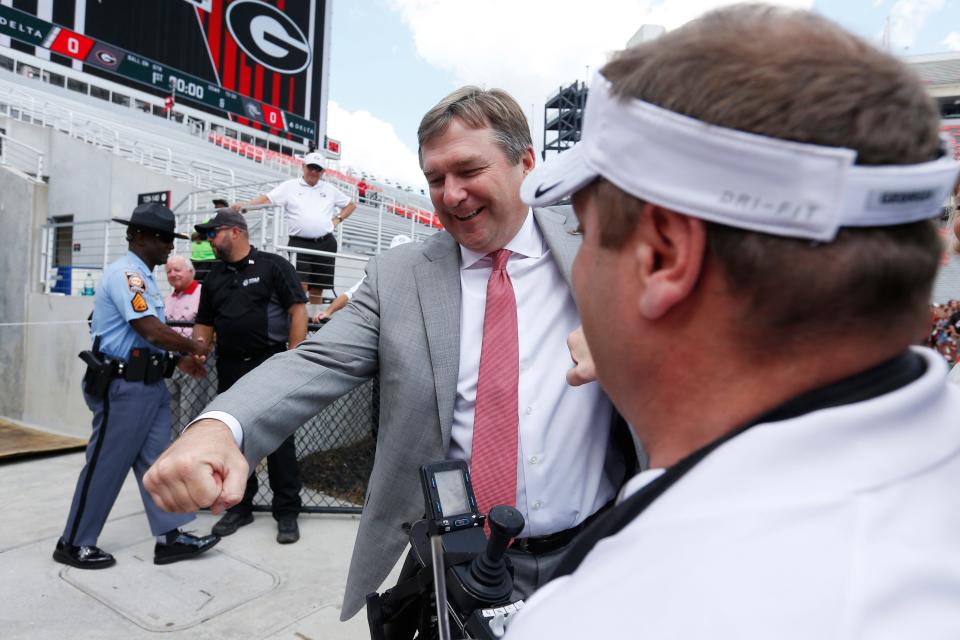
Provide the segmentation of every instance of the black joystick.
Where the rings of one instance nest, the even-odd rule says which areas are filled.
[[[475,557],[469,566],[457,566],[453,568],[467,598],[470,602],[469,610],[508,602],[513,590],[513,581],[504,559],[504,555],[510,540],[520,533],[525,524],[522,514],[513,507],[500,505],[492,508],[487,515],[487,522],[490,528],[490,537],[484,552]]]

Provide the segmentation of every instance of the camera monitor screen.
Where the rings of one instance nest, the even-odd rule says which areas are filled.
[[[441,505],[443,517],[448,517],[472,512],[471,510],[462,472],[458,470],[439,471],[435,475],[437,490]]]

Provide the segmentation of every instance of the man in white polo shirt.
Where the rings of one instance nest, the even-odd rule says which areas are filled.
[[[289,237],[289,246],[331,253],[336,253],[338,246],[334,232],[335,228],[353,213],[356,206],[344,193],[320,179],[324,170],[323,159],[321,153],[313,152],[305,155],[302,176],[281,183],[268,193],[259,195],[248,202],[238,202],[231,205],[237,212],[245,207],[270,203],[282,206]],[[334,268],[335,260],[333,256],[298,253],[296,264],[298,273],[304,285],[304,290],[309,292],[311,303],[318,304],[325,289],[334,290]]]
[[[534,207],[571,195],[583,238],[572,271],[573,287],[597,378],[649,453],[650,467],[626,482],[615,506],[597,519],[567,549],[551,580],[524,605],[506,633],[507,640],[641,637],[647,640],[714,638],[748,640],[960,638],[960,514],[955,491],[960,482],[960,391],[945,383],[947,366],[936,352],[912,346],[929,324],[928,302],[943,246],[934,222],[959,173],[948,142],[939,138],[940,111],[919,77],[902,62],[811,12],[744,4],[718,10],[652,41],[624,50],[603,67],[590,85],[579,144],[527,175],[520,196]]]

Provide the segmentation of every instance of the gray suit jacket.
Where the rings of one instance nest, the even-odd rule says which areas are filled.
[[[244,430],[244,453],[253,468],[294,430],[334,400],[374,375],[380,374],[380,424],[375,461],[352,558],[340,619],[347,620],[364,607],[366,594],[378,589],[397,561],[408,541],[400,525],[423,517],[423,501],[418,479],[419,466],[445,458],[449,446],[459,365],[461,299],[458,243],[444,231],[429,238],[425,243],[403,245],[369,261],[366,280],[347,307],[334,316],[320,332],[294,350],[277,355],[240,380],[206,409],[226,411],[237,418]],[[535,210],[535,217],[552,254],[569,284],[571,267],[580,239],[564,228],[565,217],[554,210]]]

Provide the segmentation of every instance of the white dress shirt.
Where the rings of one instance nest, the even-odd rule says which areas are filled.
[[[517,302],[519,350],[519,434],[516,508],[523,514],[527,524],[519,537],[542,536],[567,529],[587,518],[614,496],[616,489],[603,474],[613,407],[596,383],[571,388],[566,381],[566,371],[573,365],[565,339],[581,322],[570,290],[530,212],[517,235],[504,247],[512,252],[507,267]],[[490,258],[461,246],[461,293],[460,360],[449,457],[470,461],[487,285],[493,264]]]
[[[519,430],[516,507],[524,516],[526,524],[519,537],[532,537],[553,534],[579,524],[614,497],[617,489],[604,474],[613,407],[596,382],[573,388],[566,383],[566,372],[573,364],[565,339],[581,324],[569,286],[552,257],[532,214],[528,213],[521,230],[505,247],[512,252],[507,267],[517,302],[519,353],[519,379],[518,400]],[[493,263],[490,258],[461,246],[461,294],[460,359],[449,456],[470,462],[487,284]],[[195,419],[214,418],[228,424],[239,446],[243,442],[240,422],[228,413],[213,410]]]
[[[333,217],[350,202],[350,198],[328,183],[320,180],[312,187],[301,178],[284,181],[266,195],[271,203],[283,206],[285,220],[289,235],[309,239],[319,238],[333,231]]]

